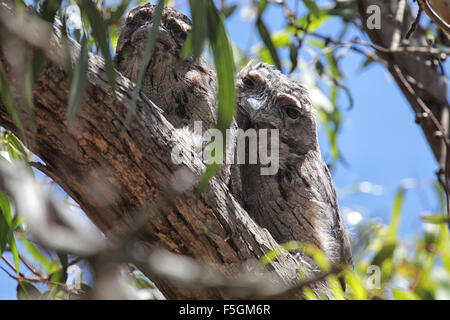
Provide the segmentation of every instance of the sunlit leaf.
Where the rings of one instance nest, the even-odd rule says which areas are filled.
[[[201,54],[204,48],[205,41],[207,38],[208,23],[207,18],[207,4],[205,0],[190,0],[190,7],[192,19],[192,26],[190,42],[191,47],[191,51],[194,60],[198,58]]]
[[[420,218],[425,222],[435,224],[449,223],[450,221],[450,217],[449,217],[446,215],[433,215],[429,216],[424,216]]]
[[[331,268],[330,264],[325,254],[321,250],[310,244],[296,241],[290,241],[281,245],[282,248],[288,251],[298,250],[313,258],[321,270],[325,272],[330,272]]]
[[[61,269],[55,272],[50,275],[50,281],[57,283],[61,283],[65,284],[65,283],[67,279],[67,273],[65,269]],[[53,286],[57,286],[56,284],[52,284]]]
[[[262,20],[260,16],[259,16],[256,21],[256,26],[263,41],[265,45],[269,51],[272,58],[276,67],[280,70],[282,70],[281,66],[281,62],[279,57],[275,46],[272,41],[270,34],[270,33]]]
[[[306,300],[320,300],[317,296],[313,291],[311,288],[307,287],[303,287],[302,291],[304,296]]]
[[[394,242],[388,242],[390,243],[385,243],[381,249],[374,257],[371,262],[371,265],[381,266],[384,261],[392,258],[394,251],[396,247],[396,243]]]
[[[215,6],[212,0],[208,0],[208,36],[211,46],[214,58],[214,63],[217,74],[218,86],[218,101],[217,128],[222,132],[224,139],[224,147],[226,144],[226,131],[230,126],[234,118],[236,97],[234,83],[235,67],[232,48],[227,35],[223,21],[224,20]],[[205,174],[202,176],[199,188],[200,192],[206,187],[212,177],[217,171],[219,166],[216,162],[207,166]]]
[[[17,298],[20,300],[30,300],[37,299],[41,298],[41,293],[31,282],[24,280],[20,280],[18,283],[16,290],[17,294]]]
[[[315,17],[319,18],[321,13],[319,8],[315,2],[316,1],[310,0],[303,0],[303,2],[308,9]]]
[[[290,51],[289,52],[290,54],[291,68],[289,73],[292,73],[295,69],[297,67],[298,61],[298,46],[293,43],[291,43],[289,47]]]
[[[28,157],[27,153],[23,145],[12,132],[8,132],[7,137],[8,147],[13,148],[16,150],[19,156],[19,159],[26,161]]]
[[[393,296],[395,300],[420,300],[420,297],[415,294],[416,293],[411,292],[403,291],[399,289],[393,289],[392,292]]]
[[[45,271],[49,273],[53,272],[57,269],[58,265],[52,262],[51,262],[49,258],[44,254],[29,240],[22,237],[19,237],[20,242],[25,249],[28,254],[42,267],[43,267]]]
[[[345,278],[346,282],[353,292],[353,299],[356,300],[366,300],[367,298],[367,292],[362,282],[354,273],[349,270],[345,270]]]
[[[335,299],[338,300],[344,300],[345,295],[339,280],[337,276],[332,274],[328,276],[328,285],[330,288],[332,292]]]
[[[50,23],[53,23],[55,15],[57,11],[61,6],[61,0],[45,0],[41,2],[40,7],[40,16],[45,20]]]
[[[235,5],[228,6],[222,9],[221,11],[224,17],[227,18],[233,14],[237,8],[238,7],[235,3]]]
[[[95,3],[90,0],[78,0],[77,2],[80,8],[81,12],[86,14],[90,23],[92,30],[92,34],[96,41],[99,46],[99,48],[104,57],[105,61],[105,67],[112,93],[115,94],[115,85],[116,71],[115,71],[108,42],[109,40],[109,35],[107,25],[100,11],[96,8]]]
[[[396,193],[395,197],[394,204],[392,211],[392,215],[391,222],[389,230],[389,234],[392,239],[395,239],[400,215],[402,209],[403,201],[405,190],[404,188],[400,188]]]
[[[109,11],[110,15],[106,22],[107,25],[112,25],[117,23],[122,17],[131,1],[129,0],[122,0],[115,8],[111,8]]]

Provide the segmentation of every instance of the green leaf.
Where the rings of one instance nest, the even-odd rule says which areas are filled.
[[[58,265],[50,261],[50,259],[39,250],[30,240],[23,238],[22,239],[19,235],[19,239],[26,252],[30,254],[32,258],[44,268],[49,273],[54,272],[58,267]]]
[[[68,256],[66,253],[63,253],[57,252],[58,257],[63,268],[63,269],[67,269],[69,265]]]
[[[136,278],[136,284],[139,289],[156,289],[155,285],[153,284],[149,281],[145,279],[141,278]]]
[[[235,76],[233,52],[223,23],[224,19],[215,6],[212,0],[208,0],[207,12],[208,30],[208,36],[214,57],[214,61],[218,82],[218,100],[217,127],[222,133],[224,138],[224,146],[226,146],[226,131],[232,123],[235,111],[236,93],[235,94],[234,76]],[[206,170],[201,179],[199,189],[201,193],[217,171],[219,166],[216,162],[207,166]]]
[[[330,272],[331,268],[330,264],[325,254],[321,250],[314,246],[310,244],[296,241],[290,241],[281,245],[282,248],[288,251],[299,250],[303,252],[307,255],[313,258],[321,270],[325,272]]]
[[[420,300],[420,297],[416,295],[416,294],[412,292],[408,292],[397,289],[393,289],[392,292],[393,296],[395,300]]]
[[[115,96],[115,83],[116,73],[111,56],[110,50],[108,42],[109,41],[109,37],[107,25],[101,13],[97,8],[94,2],[90,0],[78,0],[77,2],[80,8],[81,12],[86,14],[90,23],[92,29],[92,33],[94,38],[99,46],[99,48],[105,59],[105,64],[106,72],[112,92]]]
[[[60,283],[65,284],[65,283],[67,279],[67,273],[65,269],[61,269],[55,272],[50,275],[50,281],[57,283]],[[58,286],[55,284],[51,284],[51,286]]]
[[[88,55],[87,38],[84,34],[81,41],[81,48],[79,58],[77,63],[74,69],[70,92],[67,114],[69,119],[73,119],[76,115],[76,111],[81,101],[87,85],[88,70],[89,54]]]
[[[267,0],[259,0],[258,3],[258,15],[262,15],[265,10],[267,6],[268,2]]]
[[[331,290],[332,290],[334,298],[337,300],[342,300],[346,299],[344,297],[345,295],[339,280],[337,276],[333,274],[330,274],[328,277],[328,285]]]
[[[135,87],[132,95],[132,99],[131,104],[126,117],[125,125],[124,129],[126,128],[131,120],[133,114],[135,109],[138,95],[140,91],[144,75],[151,57],[152,52],[158,36],[159,31],[159,27],[161,23],[162,14],[164,7],[164,0],[159,0],[155,10],[152,17],[152,25],[148,32],[145,45],[141,63]]]
[[[290,54],[291,68],[289,73],[292,73],[295,69],[297,67],[298,61],[298,48],[296,44],[295,43],[291,43],[289,47],[290,50]]]
[[[37,299],[41,298],[41,293],[31,282],[24,280],[20,280],[17,286],[16,290],[17,294],[17,298],[20,300],[30,300]]]
[[[5,105],[8,112],[11,116],[22,137],[25,137],[25,134],[22,122],[17,111],[13,97],[6,77],[4,73],[3,67],[4,66],[0,65],[0,96],[4,105]]]
[[[311,13],[317,18],[321,18],[320,17],[321,12],[319,8],[316,4],[315,1],[309,0],[303,0],[303,2],[310,12]]]
[[[320,17],[312,16],[309,14],[306,15],[297,20],[297,24],[304,27],[305,29],[306,27],[309,32],[313,32],[316,31],[319,27],[323,25],[323,23],[331,16],[328,14],[329,10],[330,9],[324,9],[320,10]]]
[[[18,249],[16,244],[15,237],[13,232],[11,232],[8,240],[12,255],[13,255],[14,264],[16,271],[17,275],[19,275],[19,256]]]
[[[10,205],[8,197],[2,192],[0,192],[0,209],[2,214],[0,218],[0,230],[2,230],[2,234],[0,236],[0,251],[3,252],[7,242],[11,250],[12,256],[13,254],[14,263],[17,274],[19,274],[19,256],[14,235],[13,230],[12,218],[12,214]]]
[[[278,55],[276,48],[273,43],[271,38],[270,33],[259,15],[256,21],[256,26],[258,30],[262,40],[269,51],[272,58],[276,67],[280,70],[282,70],[281,66],[281,62]]]
[[[328,63],[329,70],[331,74],[334,79],[338,80],[342,78],[342,75],[339,69],[336,61],[333,54],[331,52],[326,55],[326,56]]]
[[[53,23],[57,10],[60,9],[62,0],[45,0],[41,2],[40,7],[40,16],[45,20],[50,23]]]
[[[346,269],[345,273],[345,277],[346,283],[353,291],[353,299],[356,300],[366,300],[367,298],[367,292],[362,282],[352,271]]]
[[[18,152],[19,156],[19,158],[25,161],[27,161],[28,157],[27,153],[23,145],[12,132],[8,132],[7,137],[8,147],[13,148]]]
[[[122,0],[119,4],[119,5],[114,8],[109,9],[110,17],[106,20],[106,24],[109,26],[110,26],[118,22],[122,17],[128,6],[131,1],[129,0]]]
[[[374,257],[371,262],[371,265],[376,265],[381,267],[384,261],[392,258],[394,252],[396,247],[396,243],[394,242],[388,242],[387,244],[386,242]]]
[[[234,5],[228,6],[222,9],[221,13],[222,13],[225,18],[227,18],[233,14],[237,8],[238,7],[235,3]]]
[[[203,50],[206,38],[207,38],[207,32],[208,28],[207,23],[207,6],[204,0],[190,0],[190,8],[192,19],[191,40],[191,48],[194,61],[200,56]]]
[[[362,65],[361,64],[360,70],[364,70],[365,69],[374,62],[374,60],[370,58],[366,58],[366,59]]]
[[[306,300],[320,300],[311,288],[307,287],[303,287],[302,289],[303,295],[304,296]]]
[[[9,238],[12,231],[10,226],[7,221],[7,219],[3,213],[3,209],[0,215],[0,256],[2,255],[7,243]]]
[[[450,217],[449,217],[446,215],[438,214],[440,215],[435,215],[425,216],[421,217],[422,220],[427,223],[436,224],[449,223],[450,221]]]
[[[397,192],[395,198],[394,205],[392,210],[392,214],[391,223],[389,229],[389,234],[391,238],[391,239],[395,239],[400,215],[402,208],[405,190],[405,189],[401,187]]]

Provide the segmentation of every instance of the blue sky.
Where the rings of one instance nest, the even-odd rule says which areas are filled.
[[[333,177],[337,190],[341,193],[350,187],[363,182],[368,182],[377,186],[378,194],[358,193],[339,198],[341,211],[354,210],[362,213],[364,219],[376,218],[388,224],[396,190],[402,185],[406,184],[412,186],[406,194],[400,225],[400,235],[404,240],[412,239],[413,235],[421,231],[423,226],[419,216],[425,212],[435,212],[438,208],[438,200],[433,190],[435,176],[438,166],[420,128],[414,121],[414,115],[408,103],[391,77],[384,68],[376,64],[361,72],[359,68],[364,60],[357,54],[349,53],[340,66],[346,76],[345,83],[353,95],[354,107],[348,111],[344,108],[349,104],[344,96],[339,99],[344,118],[338,141],[340,149],[348,164],[347,166],[339,164],[333,172]],[[243,49],[248,49],[260,41],[251,22],[242,20],[242,13],[238,10],[227,21],[227,28],[231,40]],[[0,270],[0,299],[15,299],[15,288],[17,283]],[[272,7],[264,14],[264,20],[271,31],[276,31],[284,26],[281,9]],[[339,26],[339,20],[330,20],[319,31],[323,34],[334,34]],[[329,155],[329,146],[322,127],[319,132],[320,141],[324,156]],[[186,7],[181,5],[187,1],[176,1],[186,13]],[[352,34],[362,36],[358,30],[352,30]],[[445,66],[446,71],[450,73],[449,62]],[[321,5],[330,1],[316,1]],[[5,267],[4,261],[0,261],[0,266]],[[232,4],[237,1],[227,1]]]

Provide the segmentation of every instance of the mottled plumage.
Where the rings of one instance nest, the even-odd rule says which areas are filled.
[[[216,112],[216,83],[215,74],[201,57],[195,61],[190,58],[181,65],[177,65],[183,44],[188,33],[191,29],[191,21],[186,16],[172,8],[164,8],[161,25],[159,29],[159,34],[144,76],[141,90],[157,105],[165,111],[165,116],[177,129],[186,125],[192,125],[195,120],[203,121],[203,129],[214,127]],[[129,12],[119,35],[114,62],[118,70],[132,81],[136,82],[143,54],[147,34],[152,25],[152,17],[155,6],[148,4],[133,9]]]
[[[254,220],[263,227],[267,228],[279,243],[295,240],[311,244],[322,250],[332,262],[351,264],[352,259],[347,232],[341,219],[335,192],[329,171],[321,155],[318,142],[314,111],[307,90],[301,85],[266,64],[250,62],[239,74],[236,81],[238,96],[238,111],[237,118],[238,126],[243,129],[279,129],[279,169],[276,175],[260,175],[261,164],[245,164],[240,167],[242,186],[242,203]]]

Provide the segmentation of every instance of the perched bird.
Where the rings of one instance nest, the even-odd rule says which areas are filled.
[[[156,42],[149,62],[146,69],[142,84],[141,91],[157,105],[165,111],[164,116],[173,124],[176,129],[187,125],[192,126],[194,121],[202,121],[202,126],[206,129],[214,127],[216,115],[216,77],[214,72],[202,58],[195,60],[189,58],[178,66],[182,47],[191,28],[191,22],[189,18],[172,8],[167,7],[163,10],[161,24]],[[114,62],[117,69],[132,81],[136,82],[141,64],[148,32],[152,25],[152,21],[155,5],[147,4],[132,9],[128,14],[120,33],[117,44]]]
[[[242,130],[278,129],[278,170],[272,174],[262,175],[261,168],[266,166],[260,163],[240,165],[242,195],[240,195],[243,206],[254,220],[261,226],[269,230],[272,235],[280,244],[293,240],[310,244],[323,251],[330,261],[337,264],[352,264],[352,258],[348,235],[340,215],[335,191],[328,168],[321,155],[318,142],[314,111],[307,90],[301,85],[266,64],[250,62],[238,75],[236,81],[238,100],[237,124]],[[273,146],[267,145],[268,150],[276,150]],[[251,150],[247,150],[247,157],[251,156]],[[308,271],[317,271],[317,266]],[[271,144],[271,139],[267,139],[267,143]]]

